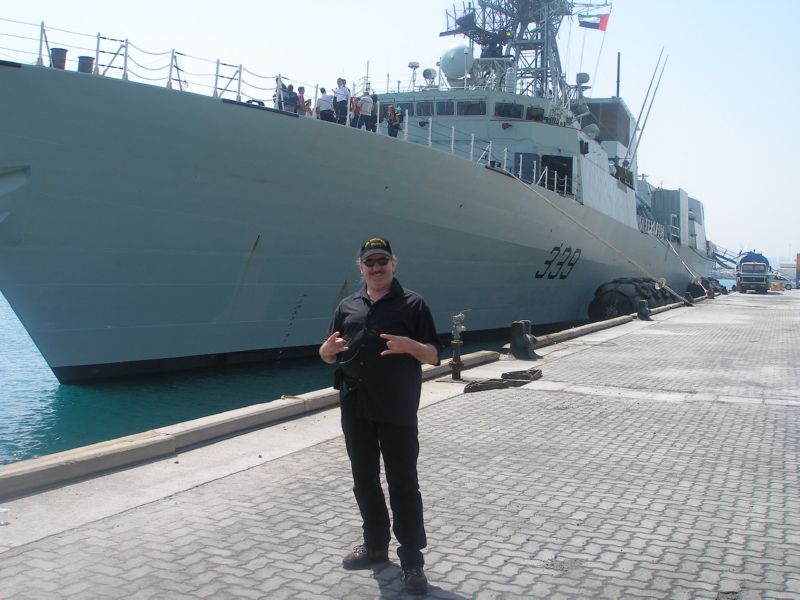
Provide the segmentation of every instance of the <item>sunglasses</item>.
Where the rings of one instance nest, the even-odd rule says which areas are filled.
[[[377,259],[369,259],[362,261],[365,266],[369,267],[373,267],[374,265],[385,266],[389,263],[390,258],[381,258]]]

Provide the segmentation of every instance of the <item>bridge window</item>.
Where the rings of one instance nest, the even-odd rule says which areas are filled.
[[[423,102],[416,102],[416,111],[417,116],[433,116],[433,101],[425,101]]]
[[[512,103],[498,103],[495,104],[495,116],[499,117],[521,119],[523,116],[523,105]]]
[[[397,102],[396,107],[397,111],[405,114],[405,111],[408,111],[408,116],[414,116],[414,102]]]
[[[457,113],[461,116],[471,116],[486,115],[486,102],[481,100],[482,101],[459,101],[457,104]]]
[[[437,115],[444,116],[449,116],[454,115],[454,101],[436,101],[436,111]]]

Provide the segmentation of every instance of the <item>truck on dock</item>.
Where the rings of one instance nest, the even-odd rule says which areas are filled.
[[[769,288],[769,275],[770,267],[768,259],[761,254],[754,251],[748,252],[741,256],[737,264],[736,277],[736,288],[738,292],[745,293],[750,290],[755,291],[759,293],[766,294]]]

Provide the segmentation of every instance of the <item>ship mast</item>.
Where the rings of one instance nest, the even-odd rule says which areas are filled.
[[[558,31],[563,19],[578,13],[597,8],[597,4],[578,3],[567,0],[478,0],[474,2],[463,2],[460,9],[456,7],[447,12],[447,28],[440,36],[463,35],[481,47],[481,57],[475,61],[477,69],[482,72],[475,78],[479,81],[492,81],[486,75],[490,71],[496,74],[497,88],[522,94],[548,99],[558,106],[568,107],[570,87],[567,83],[562,68],[557,42]]]

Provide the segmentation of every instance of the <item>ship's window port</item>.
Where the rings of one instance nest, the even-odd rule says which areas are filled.
[[[433,116],[434,112],[433,113],[434,103],[431,101],[424,102],[416,102],[416,112],[417,116]]]
[[[397,102],[396,107],[397,111],[403,114],[408,114],[408,116],[414,116],[415,112],[414,111],[414,102]]]
[[[399,102],[395,104],[390,101],[384,101],[381,108],[381,112],[385,117],[389,105],[394,105],[398,111],[409,116],[418,116],[425,117],[434,115],[434,107],[436,115],[441,116],[477,116],[486,115],[486,101],[460,101],[456,103],[452,101],[437,101]],[[496,116],[507,118],[522,118],[524,106],[508,103],[497,104],[495,112]],[[497,111],[500,106],[501,114]]]
[[[454,101],[436,101],[436,107],[437,115],[444,116],[450,116],[454,115]]]
[[[459,101],[457,104],[457,114],[461,116],[467,116],[486,115],[486,101]]]
[[[523,117],[523,105],[511,103],[496,103],[494,115],[498,117],[520,119]]]

